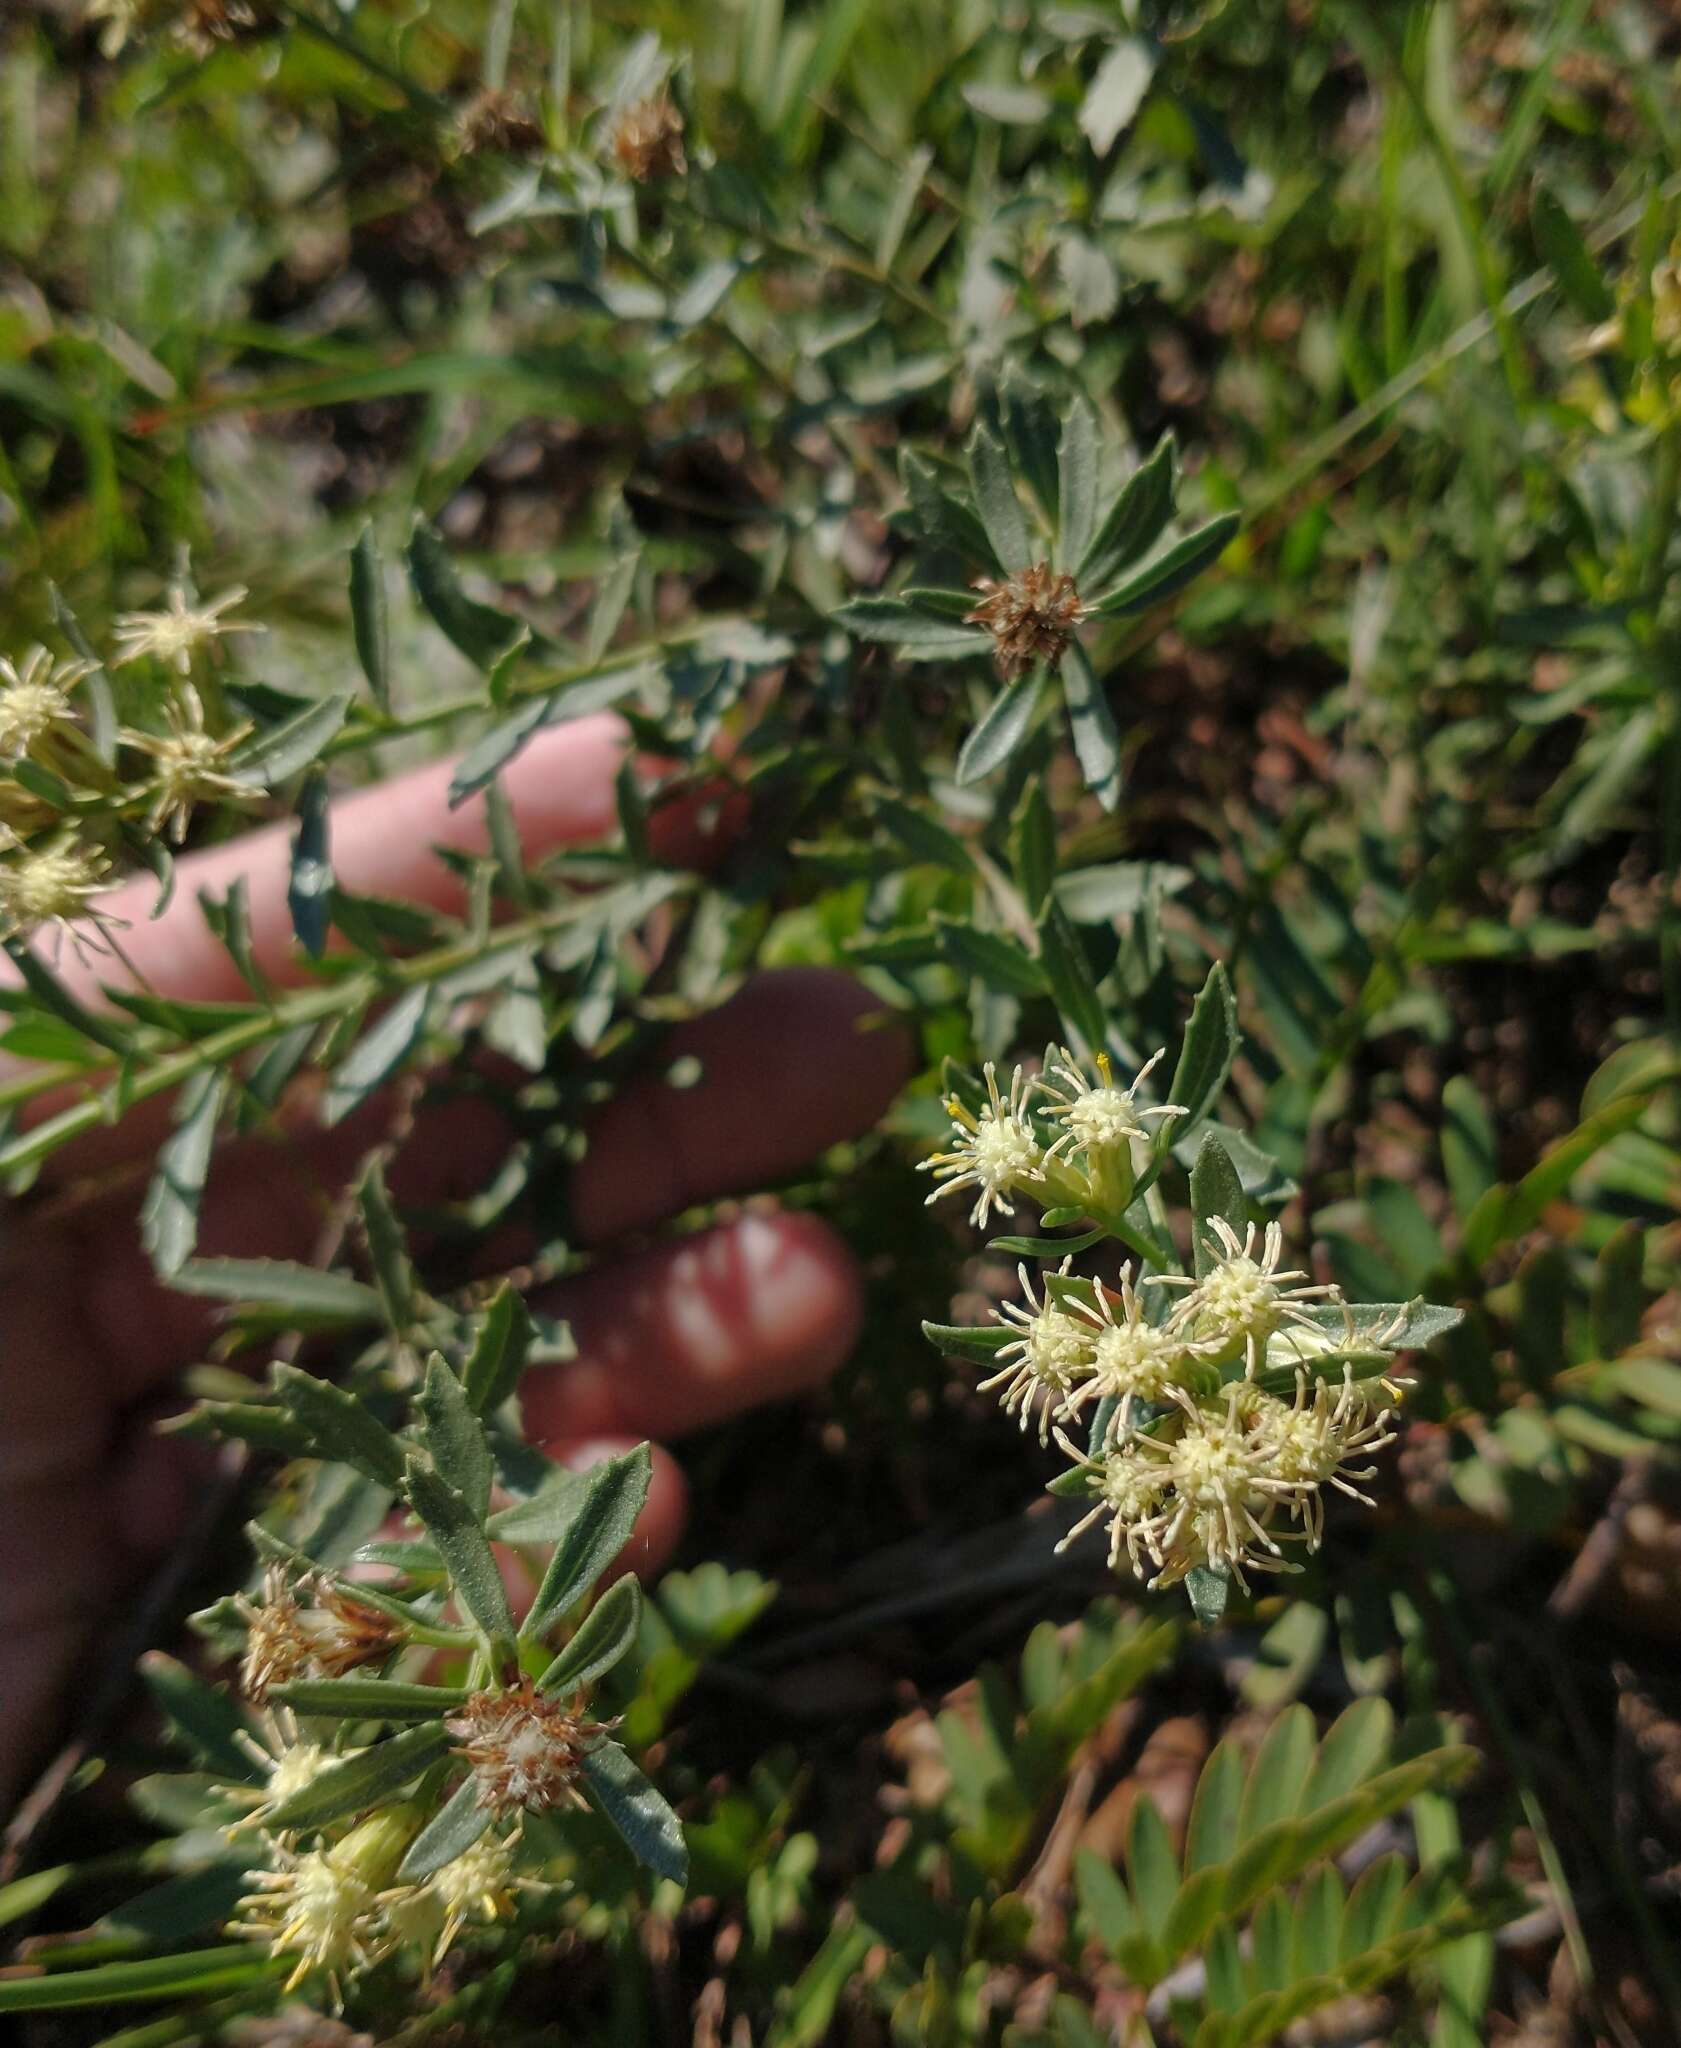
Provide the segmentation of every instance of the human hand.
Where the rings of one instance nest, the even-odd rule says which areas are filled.
[[[32,1211],[14,1215],[0,1259],[6,1325],[0,1430],[0,1810],[14,1797],[102,1618],[129,1582],[181,1534],[198,1481],[189,1447],[152,1431],[157,1400],[213,1330],[204,1304],[159,1286],[140,1246],[136,1213],[164,1116],[155,1102],[50,1159]],[[745,1213],[677,1243],[632,1252],[533,1298],[573,1327],[577,1357],[526,1382],[523,1407],[529,1434],[555,1458],[582,1463],[649,1437],[669,1437],[823,1380],[846,1356],[858,1328],[861,1289],[850,1253],[820,1220],[806,1215]],[[602,1246],[704,1199],[748,1191],[875,1122],[907,1074],[906,1044],[863,989],[837,973],[789,971],[759,975],[721,1008],[674,1031],[669,1052],[698,1058],[701,1078],[683,1091],[649,1075],[601,1110],[569,1190],[579,1241]],[[152,882],[133,883],[107,902],[131,923],[122,950],[158,992],[194,1001],[247,1000],[249,993],[200,916],[196,894],[247,877],[255,957],[276,983],[299,975],[287,908],[288,828],[281,824],[182,860],[172,907],[151,921]],[[202,1204],[200,1256],[308,1258],[327,1209],[361,1155],[385,1135],[390,1106],[375,1104],[336,1128],[230,1140],[219,1150]],[[460,886],[432,848],[484,849],[483,800],[449,811],[447,762],[341,800],[332,817],[334,868],[345,889],[456,908]],[[540,735],[504,772],[504,784],[529,857],[611,832],[624,728],[605,714]],[[505,1135],[484,1103],[459,1101],[423,1109],[386,1173],[398,1200],[432,1204],[469,1194],[492,1172]],[[656,1448],[652,1488],[630,1553],[639,1569],[654,1569],[675,1544],[684,1514],[684,1481],[669,1455]],[[656,818],[660,853],[675,865],[705,855],[693,812]],[[65,959],[61,977],[96,1006],[100,982],[127,981],[116,961]]]

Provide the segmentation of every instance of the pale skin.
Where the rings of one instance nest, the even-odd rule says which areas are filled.
[[[11,1216],[0,1255],[5,1318],[0,1448],[0,1817],[72,1719],[96,1624],[179,1537],[204,1478],[180,1444],[158,1437],[152,1422],[183,1367],[203,1355],[216,1327],[204,1304],[158,1287],[139,1243],[135,1211],[163,1120],[150,1104],[120,1125],[94,1133],[48,1163],[32,1205]],[[572,1324],[579,1355],[528,1382],[524,1411],[529,1435],[557,1459],[584,1463],[647,1437],[659,1441],[822,1382],[851,1349],[861,1314],[860,1278],[848,1249],[815,1217],[754,1207],[676,1242],[641,1242],[536,1299]],[[711,1198],[748,1193],[877,1120],[908,1073],[908,1046],[863,989],[837,973],[791,971],[760,975],[720,1009],[677,1030],[669,1053],[696,1055],[701,1079],[681,1091],[650,1074],[601,1110],[570,1188],[576,1233],[594,1248],[644,1238],[669,1216]],[[150,878],[105,900],[128,923],[122,950],[153,988],[183,1000],[242,1000],[248,995],[200,916],[196,893],[247,875],[257,958],[276,984],[301,978],[285,901],[288,833],[280,825],[182,860],[173,907],[153,921]],[[384,1103],[328,1134],[303,1121],[287,1138],[244,1138],[219,1152],[203,1207],[200,1255],[309,1259],[331,1200],[390,1124]],[[451,908],[459,888],[433,846],[484,847],[483,802],[447,810],[447,764],[348,797],[334,809],[334,860],[342,887]],[[542,734],[504,776],[527,857],[610,835],[624,730],[607,714]],[[428,1202],[473,1191],[493,1171],[504,1135],[482,1104],[459,1102],[422,1115],[388,1170],[398,1197]],[[650,1571],[672,1553],[684,1521],[685,1483],[671,1455],[656,1447],[653,1485],[628,1561]],[[660,850],[674,865],[705,858],[719,828],[691,814],[658,819]],[[66,949],[59,970],[86,1001],[126,974],[108,959],[79,964]]]

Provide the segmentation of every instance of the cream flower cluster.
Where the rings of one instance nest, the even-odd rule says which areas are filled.
[[[100,758],[81,724],[74,692],[99,666],[91,659],[56,660],[45,647],[34,647],[19,662],[0,656],[0,760],[14,764],[26,758],[77,794],[111,806],[120,815],[143,812],[146,826],[180,844],[197,805],[209,801],[239,801],[255,794],[255,785],[239,774],[232,758],[253,730],[248,723],[213,732],[207,725],[204,702],[191,678],[193,665],[229,634],[263,629],[224,616],[247,595],[238,586],[205,603],[190,601],[185,583],[175,583],[162,610],[124,613],[114,621],[115,668],[148,659],[169,671],[161,733],[123,728],[116,737],[145,764],[137,780],[127,782],[109,759]],[[22,940],[45,928],[102,948],[119,921],[99,905],[110,860],[101,846],[71,826],[45,821],[40,799],[19,779],[6,778],[0,789],[0,929],[0,939]]]
[[[1085,1480],[1091,1504],[1063,1544],[1100,1522],[1108,1523],[1111,1565],[1126,1562],[1151,1585],[1172,1585],[1200,1566],[1227,1571],[1247,1588],[1246,1570],[1292,1570],[1285,1543],[1321,1544],[1325,1485],[1370,1504],[1357,1485],[1376,1470],[1362,1460],[1394,1438],[1393,1410],[1401,1389],[1391,1377],[1357,1378],[1346,1355],[1336,1381],[1319,1370],[1332,1353],[1385,1353],[1402,1331],[1404,1317],[1384,1331],[1359,1333],[1339,1292],[1283,1267],[1282,1233],[1276,1224],[1239,1235],[1220,1218],[1208,1225],[1202,1277],[1150,1273],[1138,1284],[1129,1265],[1113,1288],[1071,1277],[1069,1259],[1038,1290],[1021,1267],[1023,1302],[1004,1304],[993,1313],[1010,1334],[997,1353],[998,1369],[982,1383],[1025,1428],[1036,1415],[1042,1444],[1052,1432]],[[1103,1406],[1107,1418],[1100,1440],[1083,1449],[1063,1429]],[[1311,1312],[1328,1306],[1342,1311],[1341,1329]],[[1272,1391],[1282,1367],[1294,1383],[1288,1397]],[[1182,1290],[1170,1307],[1151,1287]]]
[[[943,1104],[953,1126],[949,1148],[920,1163],[940,1183],[927,1199],[931,1203],[958,1189],[974,1189],[971,1222],[984,1228],[992,1212],[1013,1215],[1013,1195],[1024,1191],[1046,1207],[1067,1205],[1099,1215],[1119,1215],[1131,1199],[1138,1163],[1135,1148],[1154,1142],[1149,1120],[1170,1120],[1186,1114],[1177,1104],[1147,1105],[1137,1100],[1142,1085],[1165,1054],[1158,1050],[1126,1088],[1116,1085],[1107,1053],[1098,1053],[1092,1075],[1070,1050],[1054,1049],[1041,1075],[1030,1077],[1018,1066],[1002,1093],[993,1062],[982,1069],[987,1100],[975,1112],[954,1094]]]

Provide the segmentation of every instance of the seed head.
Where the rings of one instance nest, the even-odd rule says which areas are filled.
[[[612,131],[611,145],[614,157],[623,171],[638,184],[687,172],[683,118],[667,93],[663,92],[628,106],[619,115]]]
[[[527,1677],[510,1690],[478,1692],[470,1697],[457,1717],[446,1723],[476,1781],[478,1804],[503,1814],[522,1809],[535,1812],[586,1804],[577,1785],[584,1756],[601,1727],[573,1712],[565,1702],[544,1696]]]
[[[259,1704],[275,1685],[306,1678],[340,1677],[365,1664],[385,1659],[406,1639],[395,1620],[331,1581],[305,1579],[295,1586],[282,1568],[274,1564],[265,1571],[261,1598],[253,1602],[241,1594],[236,1602],[248,1630],[241,1672],[242,1689],[249,1700]],[[299,1598],[300,1591],[308,1596],[310,1604]]]
[[[1039,663],[1053,669],[1059,665],[1085,609],[1071,574],[1055,572],[1047,561],[1010,573],[1003,581],[982,577],[975,585],[982,598],[965,617],[965,622],[983,625],[993,638],[997,666],[1002,677],[1010,681]]]

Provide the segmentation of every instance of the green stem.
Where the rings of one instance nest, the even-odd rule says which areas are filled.
[[[219,1066],[296,1027],[347,1014],[381,994],[440,981],[481,959],[539,940],[591,913],[593,898],[572,898],[541,913],[494,928],[482,937],[458,941],[410,959],[388,963],[384,974],[357,973],[338,983],[305,989],[158,1060],[151,1067],[127,1074],[0,1147],[0,1174],[31,1165],[77,1135],[116,1118],[134,1105],[175,1088],[205,1066]],[[120,1064],[116,1053],[109,1050],[66,1073],[66,1062],[25,1074],[0,1089],[0,1108],[33,1099],[47,1090]]]

